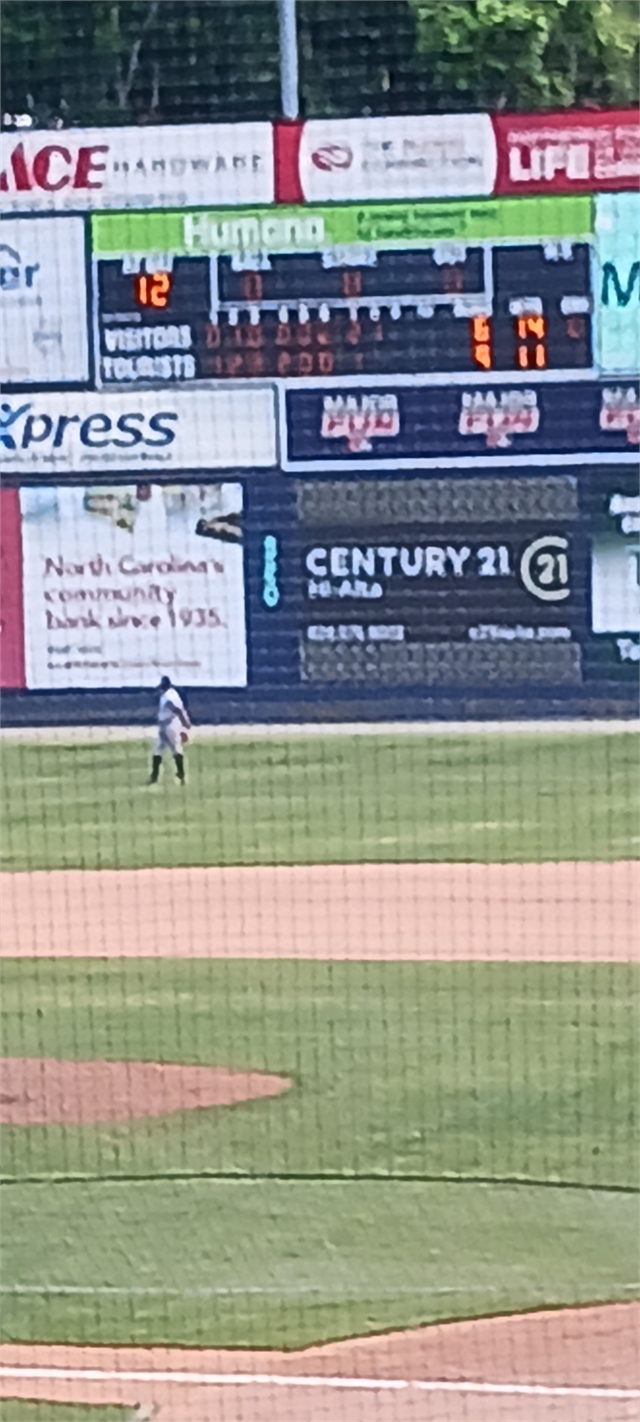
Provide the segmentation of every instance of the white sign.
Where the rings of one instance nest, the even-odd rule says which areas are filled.
[[[173,470],[267,467],[276,465],[274,392],[270,389],[200,389],[196,390],[180,388],[160,391],[55,393],[14,396],[0,402],[0,448],[5,472],[56,473]]]
[[[594,633],[640,632],[640,586],[639,582],[640,544],[611,533],[598,535],[592,542],[591,577],[592,629]]]
[[[600,193],[595,196],[596,268],[596,326],[600,369],[603,374],[618,373],[635,374],[640,368],[640,194],[636,193]],[[636,415],[640,423],[640,409]]]
[[[609,532],[600,533],[592,539],[591,564],[592,629],[594,633],[629,632],[636,633],[640,631],[640,498],[637,494],[631,495],[616,493],[610,497],[608,510],[613,526]],[[636,659],[630,654],[626,659]]]
[[[5,211],[87,210],[229,204],[268,203],[274,200],[272,132],[268,122],[227,125],[162,126],[141,128],[74,129],[54,132],[38,130],[1,133],[0,142],[1,173],[0,188]]]
[[[0,380],[5,384],[85,382],[88,378],[87,299],[84,222],[81,217],[3,219],[0,231]]]
[[[400,419],[397,397],[392,394],[374,394],[360,396],[324,395],[320,434],[322,438],[346,439],[348,451],[355,453],[372,452],[372,438],[396,438],[400,432]]]
[[[236,483],[202,485],[130,485],[23,488],[20,493],[23,537],[24,603],[27,686],[32,689],[151,687],[166,673],[180,686],[246,686],[246,655],[242,537],[242,486]]]
[[[527,435],[537,432],[540,420],[536,391],[513,389],[496,393],[492,391],[463,392],[457,430],[462,435],[485,436],[486,448],[510,448],[514,435]]]
[[[338,120],[311,120],[304,125],[300,148],[300,179],[305,199],[312,202],[411,199],[472,196],[490,194],[494,187],[497,163],[496,142],[489,115],[475,114]]]

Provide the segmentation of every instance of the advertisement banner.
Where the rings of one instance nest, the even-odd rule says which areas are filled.
[[[303,127],[299,152],[299,175],[302,192],[307,202],[479,196],[493,192],[497,161],[496,144],[490,118],[487,114],[455,115],[426,115],[352,119],[309,120]]]
[[[491,386],[394,385],[365,389],[287,388],[284,397],[286,420],[286,448],[282,466],[289,470],[378,469],[488,466],[530,463],[533,456],[538,464],[636,462],[640,440],[640,396],[637,382],[612,385],[596,382],[539,382],[535,388],[496,383]]]
[[[596,322],[599,364],[603,373],[636,373],[640,367],[640,196],[636,193],[614,195],[599,195],[596,200],[596,224],[597,289]]]
[[[367,685],[471,685],[483,680],[564,685],[580,683],[580,638],[585,622],[584,544],[574,480],[569,476],[502,479],[439,480],[437,492],[423,479],[320,481],[312,486],[298,484],[297,560],[301,571],[300,660],[302,681]]]
[[[25,666],[23,612],[21,515],[18,489],[0,488],[0,688],[25,688]]]
[[[493,122],[497,144],[497,192],[515,194],[636,189],[640,180],[640,127],[637,109],[528,115],[493,115]]]
[[[171,211],[95,215],[92,220],[92,244],[95,257],[140,256],[243,255],[267,253],[321,252],[332,247],[420,248],[439,243],[473,241],[563,240],[590,237],[593,227],[591,199],[582,196],[569,198],[487,200],[470,203],[405,203],[357,204],[314,208],[297,206],[248,209],[232,213],[218,208],[197,212]]]
[[[84,221],[80,217],[3,218],[0,245],[0,379],[3,384],[59,384],[87,381],[89,376],[88,341],[88,316]]]
[[[152,484],[22,488],[20,495],[24,557],[24,606],[27,686],[31,689],[154,687],[164,673],[183,686],[240,687],[246,684],[242,506],[242,485],[235,483],[162,485]]]
[[[155,127],[75,129],[52,132],[39,130],[1,133],[0,142],[0,188],[4,210],[16,212],[190,206],[214,202],[231,205],[256,202],[270,203],[274,200],[272,128],[267,122],[226,125],[176,125]]]
[[[267,467],[276,463],[274,395],[271,389],[262,387],[248,390],[235,389],[110,393],[38,394],[31,397],[16,396],[0,403],[0,443],[4,470],[8,473],[45,474],[121,471],[184,470]]]
[[[640,658],[637,635],[640,631],[640,498],[636,476],[625,479],[612,474],[594,504],[591,517],[593,532],[591,544],[591,629],[594,634],[627,634],[616,639],[618,652],[622,662],[637,662]]]

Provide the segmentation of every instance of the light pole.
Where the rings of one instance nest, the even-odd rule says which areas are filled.
[[[294,120],[299,117],[298,79],[298,65],[295,0],[278,0],[280,56],[281,94],[282,113],[285,119]]]

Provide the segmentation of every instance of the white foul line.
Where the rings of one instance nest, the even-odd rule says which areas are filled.
[[[450,1393],[517,1396],[596,1398],[623,1400],[640,1400],[640,1389],[578,1386],[552,1386],[539,1384],[485,1383],[455,1381],[429,1381],[348,1377],[281,1375],[277,1374],[207,1373],[160,1371],[116,1371],[89,1369],[0,1366],[0,1378],[15,1379],[93,1382],[170,1383],[179,1385],[287,1387],[345,1390],[378,1391],[415,1390],[430,1393]]]

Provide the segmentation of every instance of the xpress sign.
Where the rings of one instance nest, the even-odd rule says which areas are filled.
[[[227,125],[160,126],[155,128],[76,129],[53,134],[41,131],[2,134],[0,140],[0,186],[4,209],[16,212],[160,207],[218,202],[229,205],[251,202],[272,203],[274,194],[271,126],[266,123]]]
[[[5,473],[47,473],[104,472],[131,469],[149,471],[269,466],[275,463],[275,423],[272,391],[262,388],[249,391],[219,390],[181,391],[177,401],[164,391],[103,396],[91,393],[14,398],[0,403],[0,444]]]

